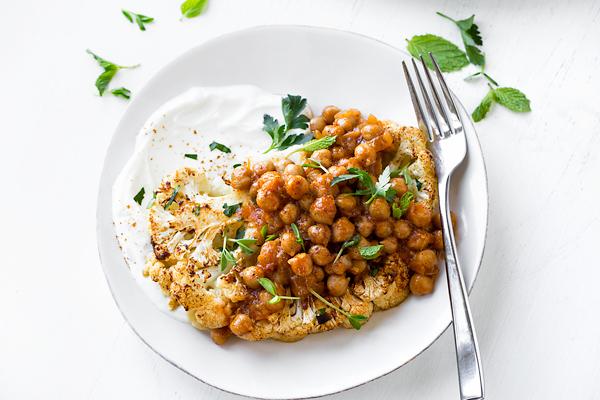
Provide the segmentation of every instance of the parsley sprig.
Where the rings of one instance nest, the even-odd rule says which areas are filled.
[[[271,147],[265,153],[275,149],[282,151],[292,146],[306,143],[313,138],[313,133],[299,134],[289,134],[289,131],[295,129],[307,129],[309,120],[306,115],[300,114],[306,106],[306,100],[300,96],[296,96],[287,94],[289,95],[282,99],[282,108],[285,124],[281,126],[278,120],[267,114],[264,114],[263,126],[263,130],[271,136],[272,140]]]
[[[485,61],[485,55],[481,53],[480,49],[476,46],[482,46],[482,39],[477,25],[473,22],[475,15],[473,15],[469,18],[463,20],[457,21],[437,11],[437,14],[454,22],[460,30],[468,59],[474,65],[484,65]]]
[[[341,313],[347,317],[350,323],[356,330],[360,330],[361,327],[360,323],[368,320],[363,314],[357,314],[353,315],[346,312],[335,306],[331,303],[326,300],[312,289],[309,290],[313,295],[326,304]]]
[[[90,54],[95,58],[98,63],[105,71],[97,78],[95,85],[99,91],[99,95],[102,96],[106,90],[110,82],[116,73],[121,69],[132,69],[140,66],[138,65],[132,66],[121,66],[106,60],[94,54],[91,50],[87,49],[86,52]],[[113,91],[118,91],[125,88],[121,88],[120,89],[116,89]],[[126,89],[128,93],[127,92],[128,97],[131,93]],[[112,93],[116,95],[121,95],[121,93]]]
[[[144,31],[146,30],[144,24],[144,23],[148,23],[152,22],[154,18],[149,17],[139,14],[138,14],[122,9],[122,12],[129,21],[133,23],[133,20],[132,16],[136,18],[135,19],[140,29],[140,30]]]
[[[371,195],[371,197],[365,204],[369,204],[377,197],[381,197],[390,202],[394,202],[394,197],[397,191],[391,188],[391,182],[390,184],[391,174],[390,168],[388,165],[379,177],[377,183],[374,183],[368,172],[355,168],[349,168],[348,170],[349,174],[342,175],[333,179],[331,183],[331,186],[343,181],[358,178],[359,182],[367,188],[356,192],[347,195]]]
[[[267,292],[273,296],[273,298],[267,302],[270,304],[274,304],[278,303],[282,299],[289,299],[291,300],[300,299],[300,297],[286,296],[279,296],[276,291],[276,287],[274,283],[270,279],[266,278],[258,278],[259,282]]]

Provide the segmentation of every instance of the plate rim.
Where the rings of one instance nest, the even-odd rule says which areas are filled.
[[[239,393],[219,387],[200,378],[164,355],[147,342],[131,323],[122,308],[121,303],[117,299],[112,285],[108,277],[106,263],[103,259],[103,247],[111,246],[110,242],[104,239],[102,233],[103,226],[100,220],[101,216],[101,202],[104,192],[107,181],[108,158],[111,151],[116,145],[117,134],[120,130],[131,110],[133,103],[129,103],[113,132],[104,157],[99,184],[96,207],[96,230],[98,254],[103,273],[114,302],[125,321],[140,340],[161,358],[181,371],[208,386],[235,395],[258,399],[262,397]],[[185,50],[160,68],[140,89],[138,96],[143,95],[147,88],[161,76],[164,71],[183,58],[203,47],[217,41],[249,31],[264,30],[283,28],[298,28],[302,30],[317,30],[345,34],[349,34],[381,44],[395,52],[399,52],[411,57],[409,53],[386,42],[360,33],[335,28],[297,24],[273,24],[269,25],[258,25],[232,31],[213,37]],[[477,144],[482,163],[486,197],[485,212],[486,218],[481,252],[471,285],[467,289],[469,296],[480,273],[487,242],[487,234],[489,223],[489,193],[487,169],[480,141],[472,120],[468,118],[468,123],[472,129],[474,142]],[[371,379],[347,387],[339,390],[313,396],[285,397],[290,400],[303,399],[312,399],[344,392],[374,381],[388,375],[409,363],[433,345],[448,329],[452,322],[452,318],[436,337],[415,355],[391,370]],[[459,109],[466,110],[461,102],[454,95],[454,100],[459,103]],[[116,241],[116,235],[112,236]]]

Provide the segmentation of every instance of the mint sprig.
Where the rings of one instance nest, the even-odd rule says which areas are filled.
[[[496,102],[504,106],[513,111],[520,112],[527,112],[531,111],[530,105],[530,101],[523,93],[516,89],[508,87],[503,87],[495,89],[489,84],[490,89],[478,107],[473,111],[472,116],[474,121],[478,122],[486,116],[490,109],[492,103]]]
[[[335,264],[342,254],[343,250],[354,246],[360,243],[361,239],[361,238],[360,234],[344,242],[337,255],[333,262],[333,264]]]
[[[305,145],[299,149],[295,150],[285,157],[289,157],[290,155],[300,151],[311,152],[328,148],[336,142],[336,136],[326,136],[319,139],[315,139],[311,140]]]
[[[278,303],[282,299],[288,299],[292,300],[296,299],[300,299],[300,297],[286,296],[281,296],[277,295],[276,288],[275,284],[271,280],[267,278],[258,278],[259,282],[267,292],[273,296],[273,298],[267,302],[270,304],[274,304]]]
[[[350,323],[356,330],[360,330],[361,326],[360,323],[368,320],[363,314],[357,314],[353,315],[346,312],[335,306],[331,303],[326,300],[312,289],[309,291],[316,297],[327,305],[341,313],[347,317]]]
[[[99,91],[99,95],[102,96],[106,90],[110,82],[116,73],[121,69],[132,69],[140,66],[138,65],[132,66],[121,66],[106,60],[94,54],[91,50],[87,49],[86,52],[90,54],[94,57],[98,63],[105,71],[97,78],[95,85]]]
[[[306,252],[305,248],[304,241],[296,224],[292,222],[291,226],[293,231],[296,238],[297,243],[301,244],[303,251]]]
[[[361,255],[365,260],[371,260],[376,258],[379,257],[381,249],[385,246],[383,245],[374,245],[376,246],[372,246],[360,247],[358,248]]]
[[[144,31],[146,30],[144,24],[144,23],[148,23],[153,22],[154,18],[149,17],[139,14],[138,14],[122,9],[122,12],[127,19],[131,22],[133,23],[133,19],[132,16],[136,18],[135,19],[137,23],[140,30]]]

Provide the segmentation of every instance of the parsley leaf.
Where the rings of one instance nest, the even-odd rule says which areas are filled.
[[[392,206],[393,217],[396,219],[400,219],[402,216],[408,209],[410,205],[410,201],[413,199],[414,195],[409,192],[405,192],[407,193],[404,193],[400,200],[400,205],[398,206],[395,202]]]
[[[181,187],[181,185],[178,185],[172,192],[171,196],[169,200],[165,206],[164,205],[164,210],[167,210],[168,208],[173,202],[175,198]]]
[[[482,45],[482,39],[477,25],[473,23],[475,14],[468,19],[457,21],[441,13],[437,12],[437,14],[454,22],[460,30],[467,56],[472,64],[477,65],[484,65],[485,61],[485,56],[480,51],[477,45]]]
[[[292,222],[291,226],[296,237],[297,241],[297,243],[301,244],[302,247],[304,252],[306,251],[305,248],[304,241],[302,237],[296,224]]]
[[[390,177],[391,179],[390,173],[391,175],[389,164],[379,177],[378,181],[375,185],[372,190],[372,197],[368,200],[366,204],[368,204],[377,197],[383,197],[388,201],[393,202],[396,190],[391,188]],[[406,174],[405,177],[406,180]]]
[[[306,115],[300,114],[306,106],[306,100],[299,96],[295,96],[287,94],[288,96],[282,99],[282,110],[284,117],[285,125],[280,125],[279,121],[268,114],[264,114],[263,119],[263,130],[271,136],[272,140],[271,147],[265,153],[275,149],[282,151],[295,145],[303,144],[309,141],[314,137],[312,132],[304,134],[286,134],[293,129],[307,129],[309,120]]]
[[[447,72],[458,71],[470,63],[467,59],[465,53],[452,43],[438,36],[427,34],[428,35],[415,36],[410,40],[407,39],[408,44],[407,48],[413,57],[418,58],[421,53],[423,55],[427,66],[431,69],[434,68],[428,53],[431,52],[435,58],[442,72]]]
[[[343,251],[347,248],[352,247],[360,243],[361,239],[361,235],[358,235],[344,242],[337,255],[333,263],[335,264],[341,255]]]
[[[223,209],[224,209],[223,213],[228,217],[232,217],[242,205],[243,203],[240,202],[240,203],[229,205],[226,203],[223,204]]]
[[[182,16],[179,21],[182,21],[184,17],[193,18],[201,14],[207,3],[207,0],[187,0],[181,4],[181,8]]]
[[[133,23],[132,15],[133,16],[135,16],[136,21],[140,29],[140,30],[145,31],[145,28],[144,23],[149,23],[153,21],[153,18],[127,11],[122,9],[122,12],[129,21]]]
[[[108,93],[112,94],[115,96],[120,96],[125,98],[126,99],[130,99],[131,91],[123,87],[120,88],[114,89],[110,90],[112,91],[105,92]]]
[[[327,305],[341,313],[347,317],[350,323],[356,330],[360,330],[361,327],[360,322],[368,321],[364,315],[360,314],[352,315],[342,310],[326,300],[312,289],[309,291],[316,297]]]
[[[209,146],[210,150],[212,151],[216,149],[217,149],[225,153],[231,153],[231,150],[227,147],[226,146],[215,141],[213,141]]]
[[[184,154],[184,157],[192,159],[197,160],[198,156],[197,154]]]
[[[143,199],[145,194],[145,190],[143,186],[138,193],[133,198],[135,202],[140,206]]]
[[[104,59],[94,54],[91,50],[87,49],[86,52],[90,54],[95,58],[98,63],[104,70],[104,71],[97,79],[95,84],[99,92],[99,95],[102,96],[106,90],[108,85],[116,73],[121,69],[130,69],[138,67],[139,65],[132,66],[128,67],[124,66],[120,66]]]
[[[385,246],[383,245],[376,245],[374,246],[360,247],[358,248],[360,253],[363,258],[363,259],[370,260],[374,259],[378,257],[379,257],[381,249]]]
[[[472,114],[473,120],[477,122],[483,119],[487,114],[491,105],[494,101],[508,108],[513,111],[520,112],[526,112],[531,111],[530,102],[525,95],[517,89],[506,87],[495,89],[489,85],[490,89],[482,101],[480,105],[476,108]]]

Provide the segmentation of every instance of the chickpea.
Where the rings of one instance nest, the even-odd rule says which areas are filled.
[[[281,250],[280,243],[280,239],[275,240],[266,242],[261,247],[261,249],[257,259],[258,264],[263,268],[268,267],[274,268],[277,263],[277,259]]]
[[[281,237],[281,246],[284,252],[292,256],[293,256],[301,250],[301,245],[298,241],[294,233],[286,232]]]
[[[308,168],[306,172],[306,176],[308,181],[311,182],[315,181],[317,179],[322,175],[323,175],[323,171],[319,168]]]
[[[377,152],[381,151],[388,148],[389,147],[393,144],[393,138],[390,132],[386,131],[384,131],[384,133],[370,141],[369,142],[369,143],[374,149]]]
[[[297,219],[296,224],[299,230],[303,236],[308,236],[308,231],[311,226],[315,225],[315,221],[307,214],[301,214],[299,218]]]
[[[275,162],[275,166],[276,170],[279,174],[283,174],[287,165],[294,163],[291,160],[287,159],[282,159]]]
[[[348,172],[346,168],[342,166],[341,166],[333,165],[335,166],[331,166],[328,170],[329,174],[331,174],[333,178],[343,175],[348,174]]]
[[[310,186],[308,182],[304,177],[296,175],[291,175],[293,176],[289,176],[285,184],[286,191],[290,197],[297,200],[309,192]]]
[[[409,263],[409,268],[418,273],[422,275],[434,275],[439,272],[437,255],[433,250],[429,249],[425,249],[415,254]]]
[[[347,278],[343,275],[330,275],[327,280],[327,288],[332,296],[341,296],[347,291],[350,278]]]
[[[318,245],[327,246],[330,240],[332,235],[331,230],[327,225],[322,224],[318,224],[312,226],[308,228],[308,236],[311,242]]]
[[[285,307],[285,301],[281,300],[279,302],[272,304],[267,303],[275,297],[265,290],[261,290],[259,293],[259,300],[262,304],[265,309],[272,313],[280,311]],[[283,295],[284,292],[278,286],[276,293],[279,295]]]
[[[322,116],[327,123],[328,124],[332,124],[334,121],[335,114],[336,114],[341,111],[338,107],[332,106],[327,106],[323,109],[322,114]]]
[[[433,290],[434,281],[433,277],[421,275],[422,274],[414,274],[410,280],[409,286],[411,291],[413,295],[419,296],[431,293]]]
[[[335,201],[337,207],[343,212],[350,212],[357,208],[357,201],[355,197],[342,194],[336,196]]]
[[[284,174],[284,176],[292,176],[296,175],[299,176],[306,177],[306,175],[304,169],[301,165],[294,164],[290,164],[285,167]]]
[[[352,131],[357,124],[358,124],[359,120],[356,116],[349,116],[345,117],[342,117],[335,120],[335,125],[342,127],[346,133],[347,132]]]
[[[402,177],[395,177],[397,178],[393,178],[390,182],[391,184],[391,188],[397,190],[396,195],[399,199],[400,198],[407,192],[408,192],[408,187],[405,182],[405,179]]]
[[[317,116],[319,117],[315,117],[310,120],[310,130],[314,132],[315,131],[321,131],[325,128],[326,124],[327,124],[325,120],[322,116]]]
[[[319,161],[323,166],[323,167],[327,168],[331,167],[332,163],[332,161],[331,152],[327,149],[320,149],[322,150],[317,150],[313,152],[310,158]]]
[[[355,148],[354,153],[355,156],[360,162],[366,166],[372,165],[376,159],[376,152],[374,148],[370,144],[366,143],[362,143]]]
[[[251,266],[244,269],[240,274],[242,278],[244,284],[248,287],[252,289],[257,289],[261,287],[260,283],[259,283],[258,279],[264,277],[264,273],[263,269],[257,266]]]
[[[254,175],[253,171],[245,165],[237,166],[233,171],[232,176],[231,185],[234,189],[241,190],[248,190],[252,184],[252,179]]]
[[[278,210],[281,204],[282,200],[280,196],[276,193],[267,190],[261,189],[257,193],[256,202],[259,207],[266,211],[274,211]]]
[[[411,202],[411,203],[405,215],[407,220],[416,226],[422,228],[427,226],[431,224],[432,218],[431,212],[429,208],[422,202],[416,203]]]
[[[332,159],[334,160],[338,160],[344,158],[346,154],[346,150],[341,146],[335,146],[331,148]]]
[[[444,246],[442,230],[436,230],[432,233],[433,237],[432,242],[432,247],[436,250],[444,250]]]
[[[271,279],[274,283],[277,283],[281,285],[288,285],[290,280],[291,271],[290,266],[286,263],[290,260],[285,259],[286,265],[282,265],[278,263],[279,264],[272,274]]]
[[[418,229],[413,231],[409,237],[407,244],[409,248],[415,250],[419,251],[423,250],[431,243],[432,239],[432,235],[427,232],[423,230]]]
[[[296,275],[303,276],[307,276],[311,274],[313,269],[313,262],[310,256],[306,253],[300,253],[295,256],[288,261],[292,269]]]
[[[412,229],[410,225],[407,221],[401,219],[394,222],[394,234],[397,239],[405,239],[409,237],[412,232]]]
[[[345,217],[341,217],[336,220],[332,226],[332,241],[335,243],[343,242],[347,240],[351,239],[354,234],[355,228],[354,224]]]
[[[252,169],[256,176],[260,177],[261,176],[266,172],[271,171],[275,171],[275,166],[273,162],[269,160],[267,161],[263,161],[255,163],[252,167]]]
[[[347,254],[354,260],[363,260],[363,258],[359,250],[360,247],[367,247],[371,245],[370,241],[367,239],[363,237],[361,237],[361,239],[358,245],[350,248],[347,250]]]
[[[311,206],[315,199],[312,195],[307,194],[305,195],[299,199],[298,203],[299,205],[302,209],[303,210],[307,212],[310,210],[310,206]]]
[[[280,217],[283,223],[288,225],[296,221],[301,211],[299,206],[293,203],[287,203],[280,212]]]
[[[258,180],[259,184],[259,188],[268,191],[279,192],[283,186],[284,182],[281,176],[278,172],[272,171],[266,171]]]
[[[341,256],[337,261],[332,264],[325,266],[325,272],[329,274],[336,274],[341,275],[345,273],[349,269],[352,267],[352,258],[347,254]]]
[[[367,261],[363,259],[361,260],[357,260],[353,259],[352,262],[352,266],[351,268],[347,270],[347,272],[353,275],[358,275],[364,271],[366,269],[367,265]]]
[[[342,136],[345,132],[343,128],[339,126],[331,125],[327,125],[322,132],[323,137],[324,136],[329,136],[338,137]]]
[[[394,223],[389,219],[388,220],[377,222],[375,229],[375,235],[381,239],[389,237],[393,232],[394,227]]]
[[[393,236],[388,236],[388,237],[381,241],[380,242],[381,245],[384,245],[384,249],[383,247],[384,252],[389,254],[396,253],[396,252],[398,248],[398,243],[397,239]]]
[[[224,344],[227,341],[231,334],[231,331],[228,326],[225,326],[225,327],[210,329],[210,334],[211,338],[215,344],[220,345]]]
[[[325,266],[329,264],[333,261],[334,257],[330,252],[326,246],[320,245],[314,245],[310,247],[308,254],[311,255],[310,256],[314,264],[321,266]]]
[[[259,184],[259,180],[256,180],[251,186],[248,190],[248,194],[251,198],[255,199],[258,193],[258,191],[260,188]]]
[[[372,234],[375,229],[375,223],[371,217],[366,215],[359,216],[356,222],[356,226],[359,233],[364,237],[368,237]]]
[[[335,196],[339,193],[339,189],[337,185],[331,187],[331,183],[334,177],[328,173],[320,176],[312,182],[310,186],[311,188],[311,193],[318,197],[326,196],[327,195],[331,195]]]
[[[379,220],[384,220],[388,219],[391,215],[391,208],[388,202],[384,198],[378,197],[371,202],[369,206],[369,213],[374,219]]]
[[[327,196],[319,197],[313,203],[310,208],[310,213],[312,217],[316,222],[329,225],[332,225],[337,211],[334,198],[331,194]]]
[[[278,213],[263,213],[264,219],[268,226],[268,233],[270,234],[274,234],[281,229],[285,225],[283,221],[281,219]]]
[[[319,266],[314,266],[313,268],[313,272],[312,274],[317,281],[322,281],[325,277],[325,273],[323,268]]]
[[[247,334],[251,332],[254,328],[252,319],[248,315],[244,314],[239,314],[234,316],[231,322],[229,327],[232,333],[238,336],[242,336]]]
[[[361,128],[361,134],[363,138],[364,139],[368,141],[373,139],[378,136],[382,133],[382,129],[379,125],[373,124],[367,124]]]

